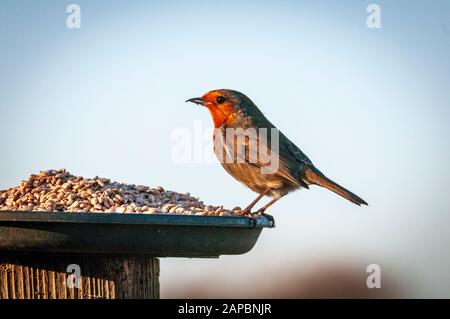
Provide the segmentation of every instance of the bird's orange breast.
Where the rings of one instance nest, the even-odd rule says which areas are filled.
[[[237,113],[235,108],[232,104],[226,103],[225,103],[221,105],[217,105],[209,107],[208,108],[212,116],[215,128],[218,128],[225,124],[229,124],[233,122],[237,117]]]

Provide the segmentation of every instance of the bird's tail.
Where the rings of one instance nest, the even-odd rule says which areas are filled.
[[[363,199],[341,186],[328,178],[315,167],[308,167],[305,171],[305,176],[308,182],[312,184],[315,184],[328,189],[359,206],[362,205],[369,205]]]

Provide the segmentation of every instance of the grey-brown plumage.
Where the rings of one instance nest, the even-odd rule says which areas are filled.
[[[270,122],[250,99],[240,92],[222,89],[208,92],[201,98],[193,98],[188,101],[206,106],[211,113],[216,129],[214,136],[215,142],[215,153],[225,170],[236,179],[254,191],[261,195],[245,209],[246,213],[266,194],[274,199],[258,211],[263,212],[278,199],[292,191],[302,188],[308,188],[312,184],[324,187],[358,205],[368,205],[365,201],[353,193],[328,178],[316,168],[309,158],[292,142]],[[268,166],[267,158],[251,157],[252,150],[259,154],[263,145],[269,150],[270,159],[278,161],[278,169],[268,174],[262,174],[261,169]],[[258,143],[252,143],[247,134],[251,130],[257,131]],[[234,132],[236,138],[226,141],[228,132]],[[265,131],[268,138],[261,138],[260,131]],[[278,150],[271,146],[278,140]],[[226,155],[232,157],[233,161],[227,160]],[[244,149],[244,152],[237,152],[238,148]]]

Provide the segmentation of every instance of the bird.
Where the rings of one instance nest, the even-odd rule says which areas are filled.
[[[300,149],[270,122],[250,98],[238,91],[227,89],[211,90],[201,97],[190,98],[185,102],[191,102],[206,107],[210,112],[214,125],[213,143],[215,155],[225,170],[237,180],[259,195],[241,211],[242,215],[263,215],[273,220],[273,216],[266,213],[266,210],[285,195],[301,188],[309,189],[310,184],[323,187],[359,206],[368,205],[366,201],[324,175]],[[250,212],[253,208],[265,195],[273,198],[254,213]],[[269,170],[271,165],[276,169]],[[230,139],[229,134],[235,134]]]

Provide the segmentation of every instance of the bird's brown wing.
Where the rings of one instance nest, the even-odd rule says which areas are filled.
[[[292,142],[282,133],[280,131],[280,148],[283,155],[290,157],[294,159],[302,164],[313,165],[313,164],[309,158]]]
[[[279,151],[281,156],[286,164],[286,169],[292,177],[293,176],[303,187],[308,188],[309,183],[304,174],[305,170],[309,168],[314,166],[310,159],[292,142],[282,133],[280,131],[279,138]]]
[[[280,156],[281,147],[281,143],[279,142],[278,150],[272,148],[272,133],[268,129],[266,138],[261,138],[260,132],[257,133],[259,137],[256,143],[249,138],[248,137],[248,131],[242,130],[235,130],[234,133],[236,137],[233,144],[234,148],[234,152],[230,151],[233,153],[235,162],[244,161],[259,168],[264,173],[263,169],[268,167],[276,161],[277,165],[273,166],[277,168],[273,174],[280,176],[291,183],[291,184],[299,186],[304,184],[303,182],[291,174],[288,164],[282,156]],[[241,148],[242,152],[236,151],[239,145]],[[283,133],[279,132],[280,141],[282,134]],[[230,152],[229,148],[226,152]]]
[[[275,129],[278,133],[278,148],[277,152],[280,165],[280,175],[286,178],[290,181],[295,181],[295,184],[309,189],[308,184],[303,178],[304,174],[303,171],[309,166],[313,166],[311,160],[293,143],[280,131],[274,126],[253,103],[251,108],[247,108],[248,114],[247,113],[248,118],[251,118],[251,125],[255,127],[267,129],[268,138],[267,140],[270,145],[272,142],[272,130]]]

